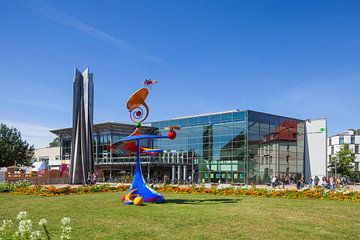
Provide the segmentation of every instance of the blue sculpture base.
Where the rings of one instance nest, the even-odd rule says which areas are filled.
[[[145,202],[163,203],[165,202],[165,198],[160,194],[155,191],[148,186],[147,186],[142,174],[142,172],[140,164],[140,146],[139,139],[137,139],[136,142],[137,148],[136,167],[135,169],[133,181],[128,193],[136,195],[142,197],[142,201]],[[128,202],[123,202],[126,204],[132,204],[132,201],[126,201]]]

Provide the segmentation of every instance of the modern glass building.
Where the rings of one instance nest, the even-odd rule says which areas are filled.
[[[153,142],[154,147],[164,148],[163,158],[170,158],[175,164],[185,159],[191,158],[193,165],[190,175],[196,182],[207,183],[268,183],[273,175],[278,177],[287,176],[297,179],[304,175],[304,121],[275,115],[252,111],[242,111],[236,110],[225,112],[185,117],[150,123],[162,136],[168,131],[162,130],[167,126],[179,125],[181,128],[175,140],[158,139]],[[188,169],[174,167],[172,175],[182,177],[189,176]]]
[[[304,151],[305,121],[301,120],[253,111],[243,111],[235,110],[226,112],[197,115],[153,122],[142,128],[143,133],[168,134],[164,127],[178,125],[182,128],[177,133],[177,138],[173,140],[165,139],[143,142],[141,145],[164,149],[163,153],[157,156],[142,155],[143,173],[149,179],[162,179],[166,174],[172,182],[189,181],[201,183],[269,183],[272,176],[282,177],[287,176],[296,179],[304,175]],[[110,152],[105,146],[111,144],[119,139],[128,135],[134,130],[134,125],[111,122],[94,125],[94,153],[96,169],[106,181],[115,177],[130,176],[135,165],[135,158],[122,150]],[[51,131],[61,138],[61,160],[70,160],[71,148],[71,128]]]
[[[122,175],[131,176],[132,166],[135,166],[135,158],[128,153],[121,149],[121,147],[113,151],[108,148],[112,143],[121,139],[129,135],[135,128],[134,124],[127,124],[115,122],[106,122],[93,125],[93,141],[94,151],[93,149],[94,156],[95,168],[100,175],[100,179],[106,181]],[[60,139],[60,158],[63,163],[69,163],[71,158],[72,128],[66,128],[64,129],[52,130],[51,132],[57,135]],[[142,128],[142,133],[154,133],[154,129],[150,127],[144,126]],[[151,141],[143,140],[140,145],[147,147],[151,147]],[[143,162],[148,162],[151,160],[147,157],[143,156]]]

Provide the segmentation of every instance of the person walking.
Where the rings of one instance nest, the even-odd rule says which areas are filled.
[[[296,186],[299,191],[301,185],[301,181],[299,178],[296,182]]]
[[[91,185],[92,181],[92,176],[91,172],[88,172],[87,181],[87,185]]]
[[[308,180],[308,184],[309,188],[312,188],[313,186],[313,180],[311,176],[310,176]]]
[[[276,176],[273,176],[272,180],[271,181],[273,189],[274,188],[277,186],[277,180]]]
[[[322,178],[323,182],[323,186],[326,190],[327,189],[329,184],[328,185],[328,180],[326,176],[325,176]]]
[[[330,180],[330,189],[334,190],[333,189],[335,188],[335,184],[334,177],[331,177]]]
[[[93,185],[95,185],[97,180],[97,175],[95,172],[92,174],[91,183]]]
[[[337,177],[337,183],[336,187],[339,187],[340,188],[342,182],[340,177]]]
[[[281,181],[282,179],[282,188],[284,189],[285,188],[286,180],[285,176],[283,174]]]
[[[305,181],[304,176],[302,176],[300,180],[300,188],[302,189],[304,187]]]
[[[319,182],[320,180],[318,176],[315,176],[314,181],[314,186],[317,187],[318,187]]]

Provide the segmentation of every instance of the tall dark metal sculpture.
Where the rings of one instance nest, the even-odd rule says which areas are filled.
[[[73,85],[73,112],[72,145],[70,168],[69,181],[72,184],[81,184],[86,183],[88,172],[93,172],[94,170],[93,142],[92,137],[93,115],[94,92],[93,79],[93,74],[89,72],[88,68],[82,73],[77,69],[75,69]]]

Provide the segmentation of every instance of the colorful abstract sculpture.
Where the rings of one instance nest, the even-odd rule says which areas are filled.
[[[165,198],[163,196],[147,186],[143,177],[140,160],[140,154],[157,154],[162,152],[164,150],[158,149],[154,149],[142,147],[140,145],[140,140],[145,139],[150,139],[167,138],[174,139],[176,136],[175,130],[181,129],[177,126],[173,126],[168,128],[170,130],[168,136],[154,135],[148,135],[150,134],[142,135],[140,134],[141,128],[141,124],[148,117],[149,109],[145,101],[148,95],[148,89],[144,88],[141,88],[134,93],[128,100],[127,105],[130,115],[130,119],[136,124],[136,129],[128,136],[114,143],[109,149],[115,149],[117,144],[121,144],[123,149],[129,152],[136,153],[136,165],[132,184],[126,195],[121,198],[124,204],[129,204],[140,205],[144,202],[151,202],[160,203],[165,202]]]
[[[135,198],[133,202],[134,202],[134,205],[138,205],[136,206],[141,205],[143,204],[142,197],[139,196]]]

